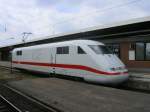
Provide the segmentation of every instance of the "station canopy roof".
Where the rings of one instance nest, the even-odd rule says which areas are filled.
[[[108,36],[116,36],[120,34],[124,34],[129,35],[131,33],[137,33],[138,30],[140,34],[141,33],[145,32],[144,33],[148,31],[150,32],[150,16],[145,17],[137,18],[136,18],[124,21],[117,22],[109,24],[102,25],[88,28],[84,29],[80,29],[73,32],[64,33],[48,36],[40,38],[36,38],[32,40],[28,40],[27,39],[26,44],[30,43],[43,42],[49,39],[54,40],[60,41],[63,40],[74,39],[78,39],[82,37],[85,39],[89,37],[94,37],[98,35],[98,37],[101,37],[106,38]],[[0,43],[0,48],[8,47],[13,46],[20,45],[24,43],[21,41],[16,42],[14,38],[14,42],[12,38],[12,43],[11,41],[8,45],[7,41]]]

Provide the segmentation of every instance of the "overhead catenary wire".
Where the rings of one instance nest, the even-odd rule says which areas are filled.
[[[81,17],[85,17],[90,15],[91,14],[98,13],[102,12],[100,13],[104,13],[111,10],[112,9],[123,7],[128,5],[138,3],[136,2],[140,2],[143,0],[133,0],[129,2],[124,3],[126,2],[118,4],[111,7],[100,9],[98,9],[94,11],[89,12],[84,15],[79,16]],[[54,25],[67,22],[71,20],[77,19],[79,17],[73,17],[69,19],[67,19],[59,22],[55,22],[57,23],[55,24]]]
[[[129,0],[131,1],[127,1],[120,3],[119,3],[115,5],[108,6],[101,9],[97,9],[93,11],[90,11],[89,13],[89,11],[85,14],[78,16],[78,14],[75,18],[75,16],[68,19],[64,20],[49,24],[43,25],[44,28],[45,26],[45,31],[47,28],[48,30],[51,24],[52,28],[51,27],[52,32],[50,33],[55,34],[57,32],[56,30],[57,26],[58,28],[60,24],[60,26],[63,24],[74,21],[74,19],[76,23],[77,22],[81,21],[81,18],[83,21],[85,17],[86,20],[86,17],[89,17],[94,14],[99,14],[99,16],[101,12],[101,14],[106,13],[109,11],[112,11],[112,9],[119,9],[121,7],[127,6],[128,5],[137,3],[142,1],[144,0],[131,0],[133,1]],[[4,27],[6,28],[6,26]],[[6,31],[6,29],[4,30]]]
[[[106,7],[102,9],[98,9],[87,13],[76,17],[74,17],[64,20],[51,24],[50,24],[52,27],[52,34],[54,34],[56,32],[55,29],[57,25],[59,28],[59,25],[71,22],[75,20],[77,22],[82,20],[80,19],[84,19],[86,17],[90,16],[94,14],[101,14],[99,13],[103,14],[109,11],[113,11],[111,10],[116,9],[121,7],[125,7],[125,6],[137,3],[142,1],[144,0],[133,0],[131,1],[120,3],[119,4],[108,7]],[[49,24],[48,26],[46,25],[47,28],[49,28]]]

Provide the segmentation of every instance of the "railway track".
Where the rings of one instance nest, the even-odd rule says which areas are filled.
[[[18,80],[17,78],[15,79],[16,78],[12,78],[8,79],[1,79],[0,82],[0,112],[62,112],[62,111],[50,105],[48,105],[40,101],[39,100],[34,98],[35,97],[28,96],[28,95],[21,92],[7,85],[7,83],[11,81]],[[10,70],[10,68],[8,67],[1,67],[0,65],[0,68],[7,69],[5,70]],[[20,72],[18,71],[13,71],[16,72]]]
[[[12,88],[6,85],[4,85],[0,84],[0,112],[60,112],[62,111],[58,109],[46,104],[42,102],[37,99],[35,99],[24,94],[19,91]],[[17,108],[18,106],[19,108],[19,109]]]
[[[1,95],[0,96],[0,112],[23,112],[15,106]]]

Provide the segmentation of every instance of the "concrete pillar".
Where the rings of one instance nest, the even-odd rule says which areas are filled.
[[[1,54],[2,54],[0,50],[0,61],[2,60],[1,56],[2,58]]]
[[[123,42],[121,43],[120,44],[120,57],[121,59],[128,68],[129,55],[129,42]]]

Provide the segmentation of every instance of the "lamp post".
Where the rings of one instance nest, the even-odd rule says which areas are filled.
[[[9,49],[10,50],[9,53],[10,58],[9,58],[11,62],[11,66],[10,64],[11,67],[10,72],[12,74],[13,73],[12,60],[12,54],[13,46],[10,46]],[[16,39],[13,37],[9,38],[6,40],[11,39]],[[10,53],[10,51],[11,51],[11,52]]]
[[[30,32],[23,32],[22,35],[23,33],[22,40],[22,41],[25,47],[26,40],[30,34],[33,34]]]

